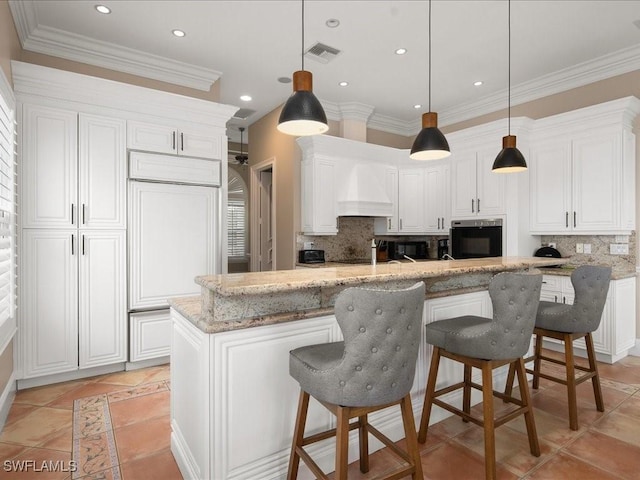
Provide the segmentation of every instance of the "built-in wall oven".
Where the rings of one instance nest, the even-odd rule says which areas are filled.
[[[472,220],[466,220],[452,221],[451,228],[451,256],[455,259],[460,259],[490,257],[502,256],[502,219],[476,219]]]

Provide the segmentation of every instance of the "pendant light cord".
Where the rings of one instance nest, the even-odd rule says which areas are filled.
[[[510,104],[511,90],[511,12],[510,8],[511,0],[509,0],[508,3],[508,133],[510,137],[510,128],[511,108]]]
[[[428,69],[428,111],[431,112],[431,0],[429,0],[428,9]]]
[[[305,37],[304,28],[305,28],[304,23],[304,0],[302,0],[302,13],[301,15],[302,33],[301,56],[302,62],[302,66],[301,70],[305,71],[304,70],[304,35]]]

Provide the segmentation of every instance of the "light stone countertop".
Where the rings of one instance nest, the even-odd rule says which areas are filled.
[[[545,268],[543,267],[538,269],[545,275],[566,276],[570,276],[577,267],[574,265],[565,265],[558,268],[549,267]],[[620,270],[615,268],[612,270],[611,279],[614,280],[619,280],[627,278],[635,277],[637,274],[635,270]]]
[[[170,299],[170,306],[203,331],[210,334],[298,320],[332,314],[336,296],[345,288],[352,286],[369,286],[375,288],[404,288],[417,281],[426,281],[426,298],[434,298],[486,290],[493,274],[505,271],[522,271],[557,264],[559,259],[527,257],[496,257],[481,259],[394,264],[362,265],[278,271],[241,273],[197,277],[195,282],[202,286],[202,295]]]

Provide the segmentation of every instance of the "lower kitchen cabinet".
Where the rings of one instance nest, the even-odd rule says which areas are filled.
[[[21,246],[20,307],[22,311],[20,331],[22,378],[31,378],[126,361],[127,352],[126,333],[126,232],[122,230],[111,231],[23,229]]]
[[[629,349],[635,345],[635,331],[636,279],[634,277],[611,281],[604,309],[600,326],[592,335],[595,349],[598,360],[608,363],[614,363],[627,355]],[[573,304],[575,296],[570,277],[555,275],[544,275],[541,293],[541,300],[559,303]],[[545,347],[555,350],[562,350],[561,342],[551,339],[545,339]],[[574,342],[577,355],[586,356],[586,348],[583,339]]]
[[[170,311],[166,309],[162,310],[145,312],[131,313],[129,318],[130,320],[130,362],[135,362],[156,359],[162,357],[169,356],[171,352],[171,326]]]

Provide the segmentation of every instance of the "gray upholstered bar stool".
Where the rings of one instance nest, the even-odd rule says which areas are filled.
[[[420,339],[421,323],[425,294],[425,285],[421,281],[408,289],[384,290],[360,288],[347,288],[339,294],[335,303],[335,314],[345,341],[301,347],[290,352],[290,375],[299,382],[301,389],[287,479],[297,478],[299,462],[301,458],[317,478],[327,478],[303,447],[336,435],[335,480],[347,479],[349,430],[359,428],[360,454],[360,469],[364,474],[369,470],[368,451],[368,433],[372,434],[408,463],[391,478],[400,478],[410,474],[414,480],[423,478],[411,403],[410,392],[413,383]],[[407,447],[407,452],[400,449],[388,438],[368,423],[367,414],[397,404],[401,407]],[[337,428],[328,431],[303,437],[310,395],[337,416]],[[357,421],[350,424],[350,419],[356,417]]]
[[[496,479],[495,440],[495,428],[522,414],[525,418],[531,454],[540,456],[540,451],[522,356],[527,352],[531,340],[540,293],[542,279],[540,274],[502,273],[493,277],[488,288],[493,307],[493,319],[476,316],[463,316],[432,322],[426,326],[426,342],[433,345],[433,350],[418,438],[420,444],[426,441],[431,410],[434,404],[484,428],[485,474],[487,479]],[[521,399],[509,396],[493,390],[493,369],[507,364],[513,365],[518,375]],[[437,373],[441,356],[464,364],[464,377],[463,381],[436,391]],[[483,407],[482,419],[470,415],[471,387],[482,391]],[[493,395],[518,406],[494,419]],[[463,389],[462,410],[437,398],[458,389]],[[480,369],[482,373],[482,386],[472,382],[472,367]]]
[[[599,327],[609,287],[612,268],[604,266],[592,266],[584,265],[575,269],[571,276],[571,280],[575,293],[575,299],[572,305],[541,301],[539,305],[534,332],[536,339],[534,356],[525,359],[525,363],[534,360],[534,370],[527,369],[527,372],[533,374],[533,388],[538,389],[540,376],[541,377],[567,386],[570,428],[578,431],[578,418],[576,392],[576,386],[591,378],[597,410],[603,412],[604,406],[592,336],[592,332]],[[544,336],[560,340],[564,343],[565,361],[543,355],[542,346]],[[585,338],[589,368],[574,363],[573,341],[581,338]],[[564,378],[557,377],[541,372],[541,360],[566,366],[566,374]],[[505,393],[510,393],[514,376],[510,369]],[[587,372],[577,378],[576,370]]]

